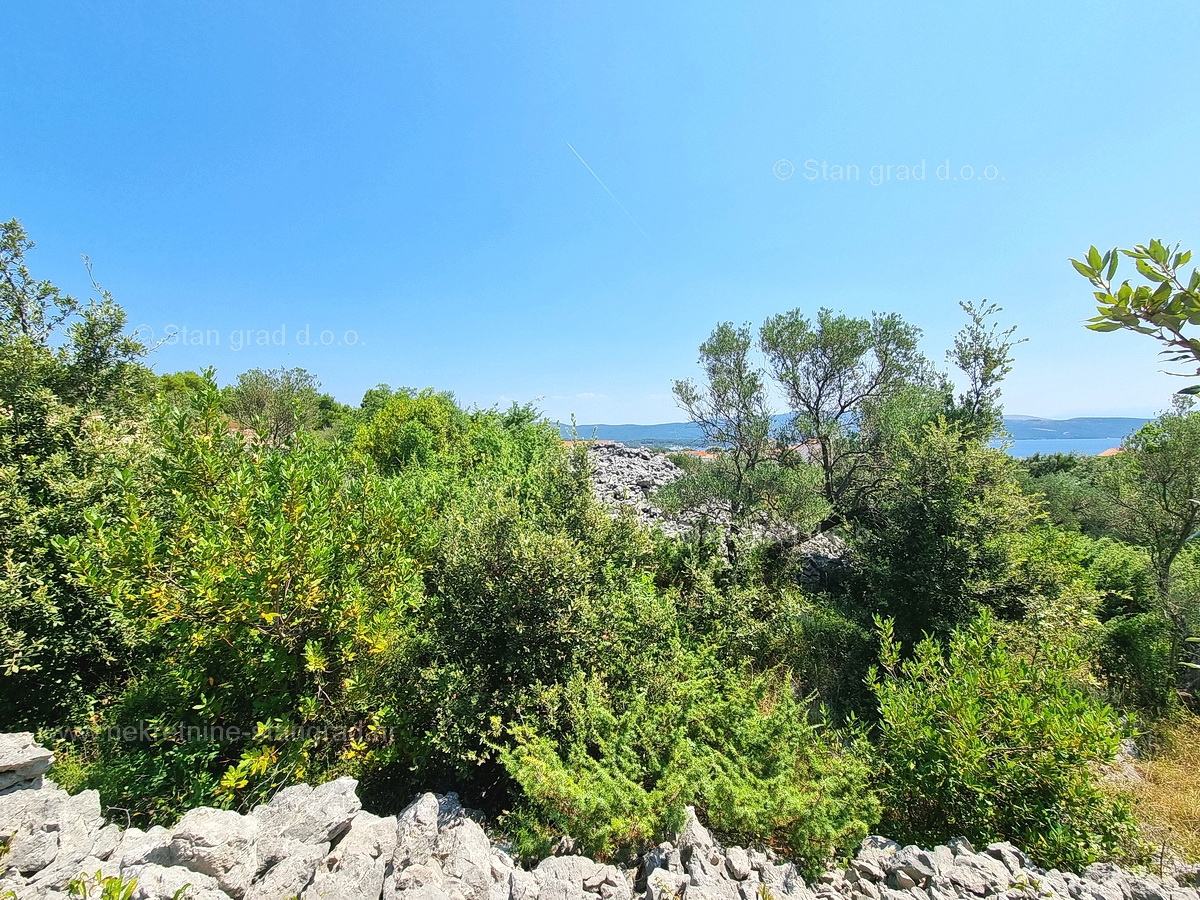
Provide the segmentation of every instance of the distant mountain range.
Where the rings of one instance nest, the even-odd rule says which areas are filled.
[[[1144,425],[1149,419],[1122,417],[1083,417],[1060,420],[1018,415],[1004,418],[1005,427],[1014,440],[1120,439]],[[708,444],[694,423],[677,422],[651,425],[579,425],[573,433],[570,426],[559,423],[564,438],[612,440],[631,446],[650,446],[695,448]]]

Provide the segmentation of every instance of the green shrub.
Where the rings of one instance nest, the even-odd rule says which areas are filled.
[[[874,699],[865,682],[866,675],[877,659],[879,641],[874,633],[829,605],[825,597],[809,598],[793,590],[775,599],[774,608],[764,614],[753,630],[748,645],[759,665],[784,664],[793,672],[797,681],[813,692],[814,698],[836,722],[851,716],[870,718],[874,712]]]
[[[450,395],[427,389],[417,394],[402,392],[394,394],[355,435],[354,446],[371,458],[386,471],[394,471],[412,463],[426,465],[437,456],[444,453],[460,439],[467,426],[466,416],[454,403]]]
[[[1176,649],[1172,624],[1160,611],[1117,616],[1104,624],[1097,654],[1097,664],[1115,701],[1124,707],[1135,709],[1155,717],[1164,716],[1178,707]]]
[[[186,406],[161,409],[159,448],[139,478],[130,482],[120,515],[97,524],[91,540],[72,542],[79,581],[136,625],[141,657],[138,677],[106,716],[99,744],[99,768],[140,774],[124,786],[97,770],[96,783],[123,791],[104,800],[146,814],[197,801],[245,806],[290,780],[362,771],[391,758],[392,747],[367,739],[398,720],[376,677],[422,593],[418,567],[407,551],[413,533],[398,512],[388,484],[355,466],[338,448],[301,438],[287,451],[251,452],[226,426],[212,381]],[[109,727],[133,727],[134,741],[108,739]],[[197,797],[197,785],[204,792],[214,779],[219,783],[210,796]],[[196,737],[177,738],[178,728]]]
[[[1147,553],[1143,549],[1105,538],[1095,542],[1086,565],[1102,598],[1097,614],[1102,622],[1118,616],[1141,614],[1160,608],[1153,570]]]
[[[1014,476],[1016,464],[1010,457],[963,434],[957,427],[940,421],[925,426],[920,435],[902,435],[888,469],[883,474],[883,488],[866,524],[854,535],[859,561],[857,586],[866,608],[894,619],[897,634],[906,645],[916,642],[924,634],[945,635],[961,622],[969,621],[983,608],[1019,607],[1020,555],[1013,539],[1031,529],[1036,519],[1036,505],[1020,491]],[[1023,611],[1018,608],[1010,612],[1015,618]]]
[[[0,224],[0,535],[0,731],[26,730],[65,722],[77,708],[84,707],[123,678],[130,663],[126,624],[110,603],[98,602],[74,584],[62,541],[89,533],[88,515],[112,511],[129,467],[140,458],[145,446],[136,421],[139,399],[150,383],[150,373],[138,363],[146,348],[124,334],[125,314],[103,290],[100,298],[83,304],[47,283],[33,280],[24,263],[25,252],[33,247],[16,219]]]
[[[515,832],[520,850],[533,857],[545,853],[553,837],[566,833],[576,839],[581,852],[599,857],[628,856],[666,837],[683,823],[686,805],[694,805],[702,819],[722,838],[736,843],[771,846],[797,860],[811,876],[833,856],[849,853],[877,820],[878,806],[866,782],[868,768],[853,750],[841,748],[808,725],[785,672],[753,677],[722,666],[708,666],[696,655],[676,654],[655,680],[628,695],[595,678],[575,685],[569,711],[574,728],[557,740],[526,726],[514,729],[515,744],[502,752],[504,762],[523,795],[507,824]]]
[[[1036,656],[1019,654],[990,615],[984,614],[975,624],[957,629],[946,647],[934,640],[921,641],[908,661],[900,660],[900,648],[885,622],[881,653],[882,673],[873,674],[872,685],[880,704],[878,751],[881,767],[885,832],[899,840],[928,846],[962,834],[977,843],[1011,839],[1044,865],[1079,869],[1117,850],[1132,834],[1132,821],[1126,805],[1101,789],[1094,768],[1114,758],[1122,735],[1116,712],[1093,699],[1074,678],[1081,661],[1068,643],[1060,642],[1038,648]]]

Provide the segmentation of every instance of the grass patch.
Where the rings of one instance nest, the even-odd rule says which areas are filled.
[[[1200,861],[1200,782],[1196,779],[1200,768],[1200,716],[1189,715],[1166,728],[1156,752],[1136,764],[1144,780],[1127,786],[1145,838],[1160,847],[1166,844],[1190,862]]]

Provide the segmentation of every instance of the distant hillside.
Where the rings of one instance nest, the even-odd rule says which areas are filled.
[[[1061,420],[1015,415],[1005,418],[1005,427],[1015,440],[1120,439],[1142,426],[1148,419],[1122,417],[1084,417]],[[650,425],[616,425],[598,424],[577,426],[577,436],[582,439],[612,440],[631,446],[701,447],[707,444],[696,425],[691,423],[678,422]],[[571,426],[559,423],[564,439],[573,437]]]

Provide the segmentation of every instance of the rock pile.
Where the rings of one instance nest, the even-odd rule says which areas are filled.
[[[163,900],[177,896],[194,900],[635,900],[972,900],[989,897],[1020,900],[1200,900],[1200,892],[1171,878],[1155,879],[1103,864],[1090,867],[1081,875],[1041,870],[1010,844],[993,844],[979,854],[963,839],[929,851],[868,837],[849,867],[824,874],[810,887],[791,863],[777,861],[772,853],[719,845],[692,813],[677,840],[657,846],[630,869],[602,864],[580,856],[553,856],[526,871],[467,814],[455,795],[423,794],[395,817],[382,817],[361,810],[354,779],[344,778],[316,787],[291,786],[247,815],[207,808],[192,809],[170,830],[157,826],[145,831],[103,823],[96,791],[69,795],[42,778],[52,758],[26,734],[0,736],[0,836],[0,898],[66,898],[69,881],[82,874],[137,881],[133,900]]]
[[[795,570],[795,581],[806,586],[824,588],[832,587],[849,573],[850,547],[834,534],[821,533],[793,547],[789,551]]]
[[[668,535],[680,537],[703,519],[719,528],[729,526],[728,512],[716,508],[670,516],[655,504],[654,496],[660,488],[678,479],[684,472],[666,456],[643,448],[631,448],[612,441],[596,441],[589,444],[588,456],[592,469],[593,493],[598,502],[615,512],[630,508],[643,524],[660,528]],[[846,574],[850,550],[843,541],[831,534],[820,534],[789,549],[796,580],[802,585],[828,588]],[[750,526],[749,533],[759,538],[789,543],[796,539],[795,535],[781,533],[777,527],[762,523]]]
[[[677,520],[668,516],[653,501],[655,493],[662,487],[678,479],[684,473],[663,454],[656,454],[645,448],[632,448],[610,441],[594,441],[588,445],[588,458],[592,468],[592,483],[593,493],[599,503],[615,511],[630,508],[643,524],[660,527],[667,534],[679,535],[689,527],[691,522]]]

